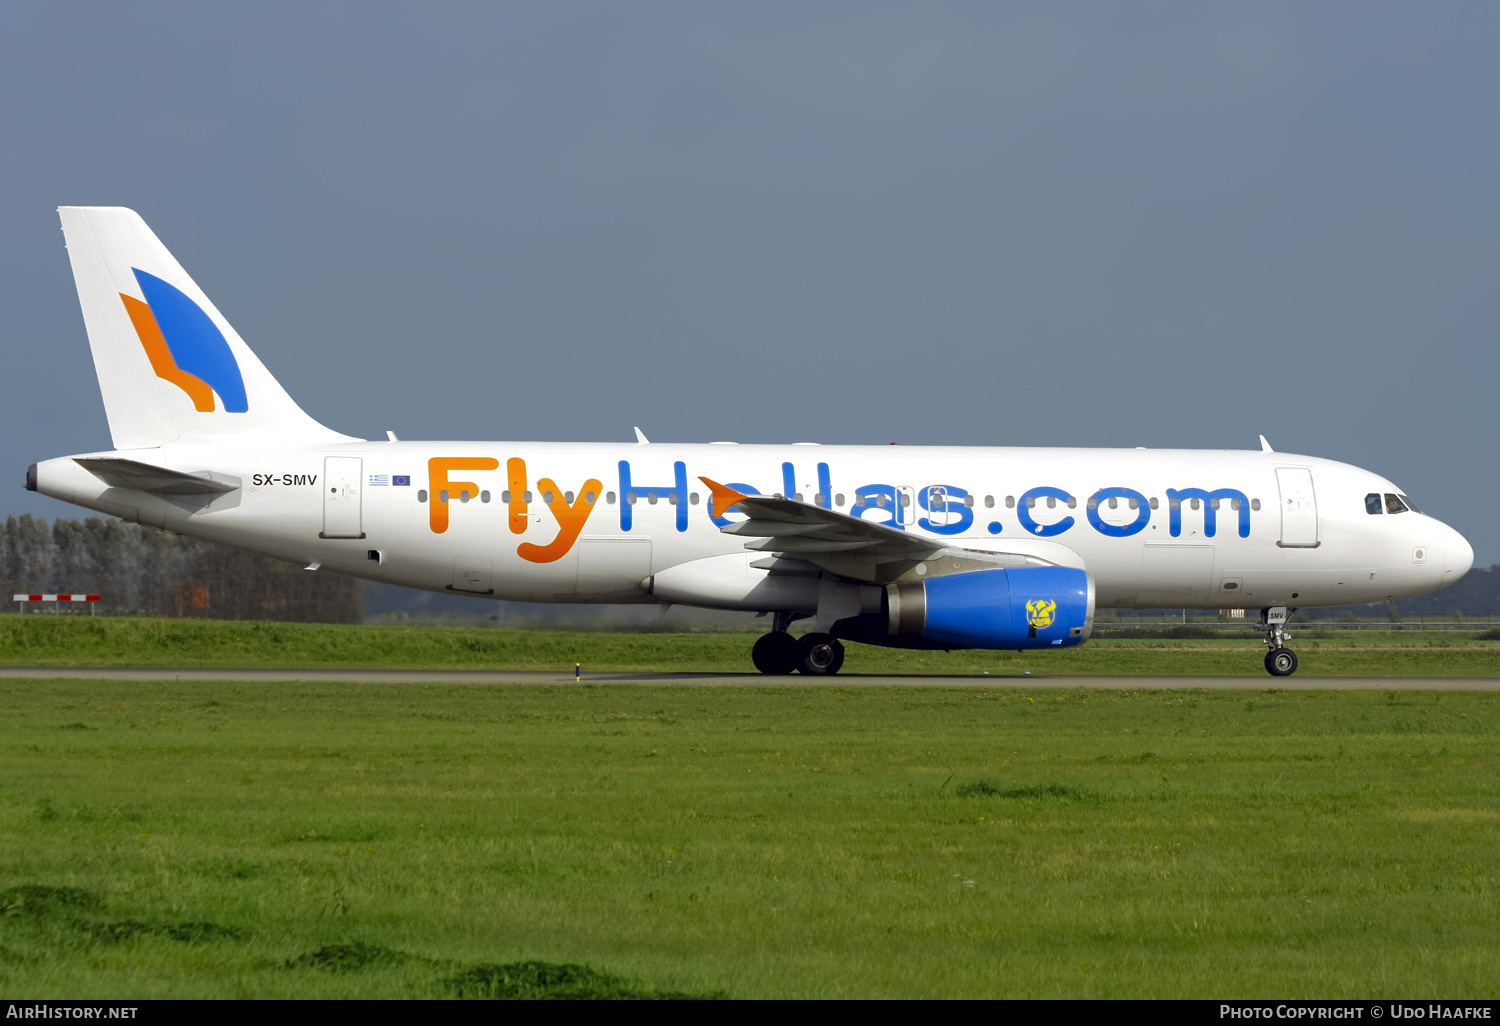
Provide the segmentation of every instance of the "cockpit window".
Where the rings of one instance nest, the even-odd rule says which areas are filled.
[[[1421,513],[1421,510],[1404,494],[1399,496],[1399,498],[1410,511]]]
[[[1380,493],[1368,493],[1365,498],[1365,504],[1367,513],[1373,515],[1381,514],[1383,509],[1382,504],[1382,498]]]
[[[1406,512],[1408,508],[1397,494],[1386,493],[1385,498],[1386,511],[1391,514]]]

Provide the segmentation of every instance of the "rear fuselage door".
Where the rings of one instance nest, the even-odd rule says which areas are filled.
[[[1281,514],[1281,547],[1315,547],[1319,544],[1318,533],[1318,520],[1312,474],[1308,468],[1278,468],[1276,472],[1279,486]]]
[[[330,456],[325,458],[323,497],[324,501],[324,523],[321,538],[363,538],[361,502],[361,487],[362,459],[357,457],[344,457]]]

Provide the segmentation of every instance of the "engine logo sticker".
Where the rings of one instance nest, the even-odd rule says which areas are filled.
[[[1029,626],[1038,629],[1045,629],[1053,624],[1056,614],[1056,601],[1038,599],[1026,602]]]

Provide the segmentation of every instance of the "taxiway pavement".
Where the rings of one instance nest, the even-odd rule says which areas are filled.
[[[756,673],[642,673],[585,671],[582,683],[589,685],[633,685],[875,687],[883,686],[1175,690],[1203,689],[1256,690],[1500,691],[1500,678],[1433,677],[1429,678],[1391,677],[1147,676],[959,675],[927,676],[843,674],[831,678],[800,676],[769,677]],[[498,684],[574,685],[573,672],[436,670],[87,667],[0,667],[0,679],[59,679],[149,681],[189,680],[276,684],[351,682],[356,683],[489,685]]]

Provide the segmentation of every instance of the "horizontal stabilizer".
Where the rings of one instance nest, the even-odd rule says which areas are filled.
[[[74,458],[77,463],[111,487],[124,488],[164,495],[186,496],[191,495],[210,496],[237,490],[243,485],[240,478],[208,471],[190,473],[159,467],[129,459],[105,457]]]

